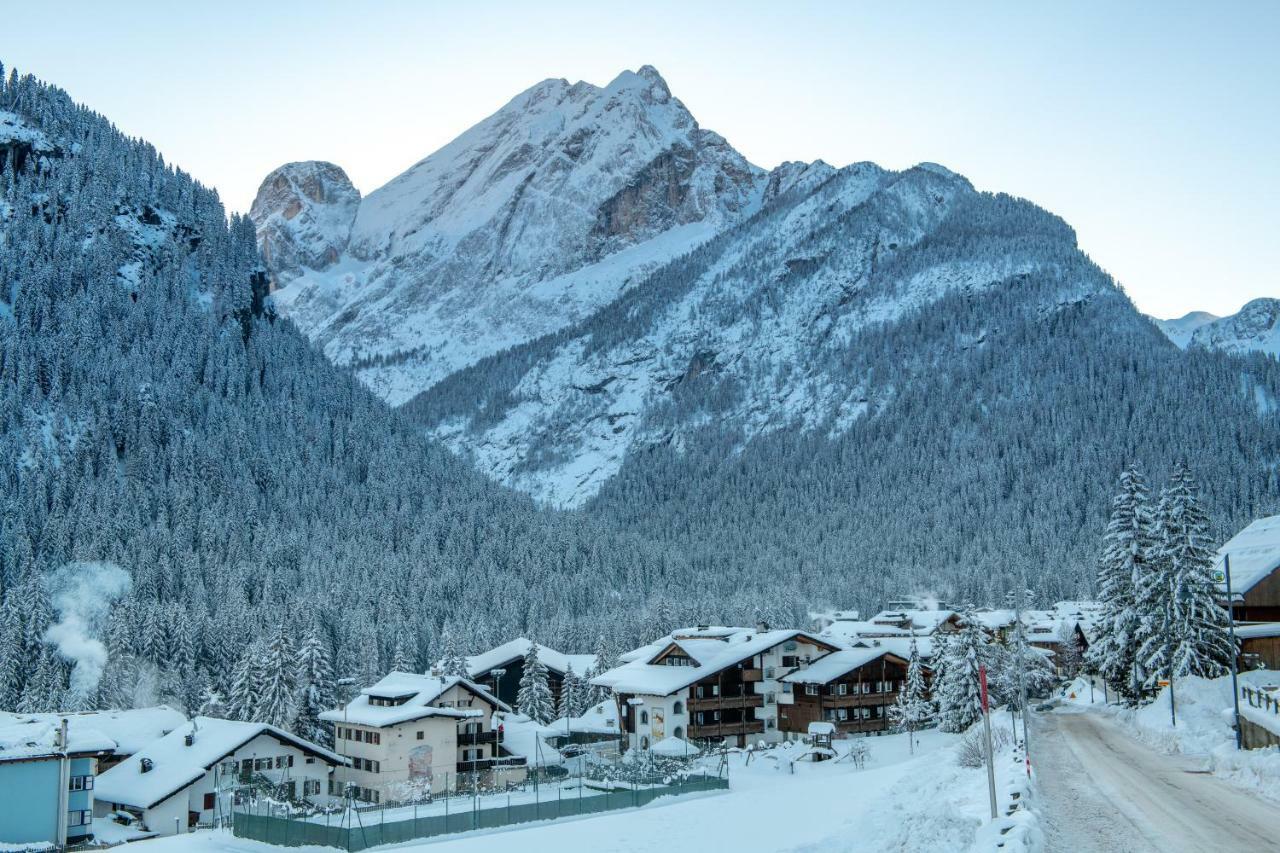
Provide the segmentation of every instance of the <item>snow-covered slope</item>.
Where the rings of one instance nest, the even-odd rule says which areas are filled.
[[[1193,311],[1179,318],[1165,320],[1152,318],[1157,327],[1176,345],[1181,349],[1185,349],[1191,341],[1193,334],[1202,326],[1220,319],[1218,316],[1204,311]]]
[[[360,202],[344,253],[331,257],[343,229],[294,229],[287,232],[289,252],[271,251],[281,240],[281,201],[260,195],[253,214],[278,287],[274,302],[339,364],[354,364],[364,382],[395,405],[459,369],[499,350],[566,326],[603,305],[644,274],[753,213],[759,207],[768,179],[717,135],[701,128],[652,67],[623,73],[605,87],[550,79],[528,89],[494,114]],[[264,181],[264,193],[290,196],[288,180],[292,164]]]
[[[555,336],[493,359],[444,383],[409,408],[436,436],[501,481],[556,505],[576,506],[593,496],[637,448],[680,444],[688,433],[710,423],[737,433],[739,447],[756,436],[792,426],[833,435],[892,400],[895,390],[849,369],[844,353],[861,331],[895,322],[956,292],[974,293],[1069,264],[1076,251],[1073,232],[1064,223],[1025,202],[976,193],[965,179],[933,163],[895,174],[866,163],[836,171],[819,164],[781,168],[770,183],[773,199],[760,214],[664,269],[607,309]],[[1111,286],[1096,273],[1066,282],[1040,310],[1051,312]],[[981,336],[966,345],[981,348]]]

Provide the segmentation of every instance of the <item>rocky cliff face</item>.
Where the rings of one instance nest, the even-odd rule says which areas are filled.
[[[273,287],[278,288],[307,273],[327,270],[338,262],[348,245],[352,226],[360,201],[360,195],[341,168],[331,163],[316,161],[290,163],[280,167],[266,177],[260,187],[250,212],[258,233],[259,247],[273,277]]]
[[[490,117],[361,201],[350,227],[348,245],[334,255],[343,229],[281,227],[298,197],[301,210],[315,213],[288,166],[269,177],[253,210],[266,255],[281,286],[275,305],[299,324],[337,362],[354,364],[362,379],[393,404],[402,402],[453,372],[495,352],[563,327],[605,304],[658,265],[692,248],[758,210],[767,178],[717,135],[701,128],[652,67],[621,74],[606,87],[550,79],[530,88]],[[330,219],[345,220],[346,206]]]

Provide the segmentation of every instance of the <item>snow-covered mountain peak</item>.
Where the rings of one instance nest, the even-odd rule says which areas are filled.
[[[610,301],[641,276],[751,215],[760,208],[767,177],[718,135],[702,129],[653,67],[622,72],[605,87],[553,78],[537,84],[361,201],[351,226],[349,245],[342,257],[293,277],[275,296],[276,305],[341,363],[354,363],[367,384],[396,404],[454,371],[496,351],[555,330]],[[271,218],[254,216],[269,262],[280,255]]]
[[[1152,318],[1157,327],[1179,348],[1184,349],[1188,346],[1195,331],[1203,325],[1220,319],[1218,316],[1204,311],[1192,311],[1179,318],[1169,319],[1160,319]]]
[[[249,213],[257,227],[260,248],[278,287],[307,271],[322,271],[336,263],[346,249],[361,195],[340,167],[324,161],[305,161],[285,164],[268,175],[261,184]]]

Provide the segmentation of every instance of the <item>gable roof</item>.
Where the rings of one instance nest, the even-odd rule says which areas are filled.
[[[709,676],[785,642],[797,639],[832,650],[836,648],[832,643],[802,631],[789,629],[760,631],[754,629],[717,627],[679,630],[646,649],[658,647],[656,653],[638,657],[591,680],[593,684],[609,687],[619,692],[652,695],[669,695]],[[651,662],[659,654],[673,644],[687,651],[690,658],[697,663],[693,666],[673,666]]]
[[[839,678],[858,668],[885,657],[892,658],[894,662],[905,666],[909,661],[883,648],[875,647],[863,647],[832,652],[805,667],[783,676],[780,681],[789,683],[824,684]]]
[[[522,636],[480,654],[466,658],[466,663],[469,674],[474,679],[486,676],[490,670],[510,664],[526,655],[533,642]],[[563,676],[570,665],[577,675],[584,675],[595,663],[595,654],[566,654],[547,646],[539,645],[539,661],[549,669]]]
[[[468,691],[498,709],[508,711],[509,707],[482,687],[470,680],[456,676],[441,676],[399,672],[392,672],[369,687],[363,689],[346,707],[326,711],[320,714],[320,719],[331,722],[341,722],[381,728],[433,716],[459,719],[483,715],[479,709],[445,707],[435,704],[443,694],[456,686]],[[401,704],[386,706],[372,704],[370,698],[405,699]]]
[[[1247,592],[1280,568],[1280,514],[1255,520],[1235,535],[1218,550],[1215,566],[1222,568],[1224,555],[1229,555],[1233,595],[1239,595]]]
[[[204,717],[197,717],[97,777],[95,781],[95,797],[102,802],[122,804],[142,809],[152,808],[204,776],[209,769],[260,735],[267,735],[334,765],[345,764],[344,759],[324,748],[266,723],[234,721]],[[150,761],[152,769],[144,773],[141,766],[144,759]],[[184,738],[193,734],[192,744],[187,745]]]

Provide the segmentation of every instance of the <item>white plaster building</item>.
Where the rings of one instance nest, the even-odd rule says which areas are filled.
[[[343,760],[331,751],[267,724],[197,717],[145,747],[98,777],[94,812],[101,818],[113,811],[126,811],[138,817],[148,830],[164,836],[184,832],[230,814],[235,789],[251,778],[262,776],[272,783],[288,785],[295,797],[321,803],[329,800],[333,771]]]

